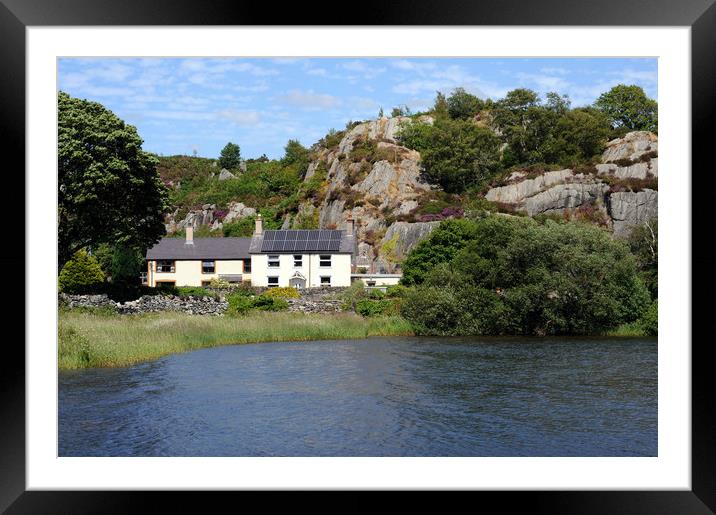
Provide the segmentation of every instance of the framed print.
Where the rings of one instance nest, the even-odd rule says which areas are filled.
[[[693,308],[691,280],[701,261],[692,258],[692,225],[707,188],[692,189],[693,170],[708,169],[716,10],[710,1],[589,4],[561,2],[459,4],[362,5],[349,21],[299,16],[297,7],[270,9],[229,4],[70,2],[66,4],[4,0],[0,8],[4,155],[18,157],[12,190],[26,192],[23,232],[5,261],[16,282],[24,270],[25,304],[25,350],[7,340],[16,355],[4,360],[1,507],[9,513],[124,511],[155,505],[180,490],[470,490],[551,513],[709,513],[714,510],[713,443],[705,338],[692,338]]]

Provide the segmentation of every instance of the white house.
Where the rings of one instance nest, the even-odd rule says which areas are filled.
[[[251,281],[253,286],[310,288],[323,286],[344,287],[350,286],[352,261],[356,246],[353,224],[353,219],[348,219],[346,230],[263,230],[263,222],[260,215],[256,219],[255,231],[249,249],[251,261]]]
[[[292,286],[300,289],[324,286],[346,287],[351,285],[352,260],[356,246],[354,234],[353,220],[348,219],[346,230],[263,230],[263,221],[258,214],[252,238],[193,238],[193,228],[186,228],[186,239],[165,238],[146,252],[147,269],[143,276],[143,283],[153,287],[168,284],[179,286],[206,286],[215,278],[231,282],[249,282],[253,286],[271,287],[278,286]]]

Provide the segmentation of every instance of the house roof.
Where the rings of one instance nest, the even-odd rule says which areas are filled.
[[[146,259],[151,260],[161,259],[182,260],[217,259],[232,260],[249,258],[249,248],[252,238],[230,237],[211,237],[207,238],[194,238],[194,244],[187,244],[184,238],[163,238],[153,247],[146,252]]]
[[[266,230],[260,235],[253,235],[248,253],[254,254],[265,253],[279,254],[284,253],[316,253],[320,252],[329,253],[353,254],[355,245],[355,239],[353,235],[348,235],[344,230]]]

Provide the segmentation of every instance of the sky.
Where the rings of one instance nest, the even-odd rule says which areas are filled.
[[[237,142],[245,159],[264,155],[280,159],[288,139],[297,139],[308,148],[332,128],[342,130],[348,121],[375,119],[381,106],[388,115],[393,107],[406,104],[413,112],[429,109],[437,91],[448,93],[460,86],[482,98],[498,99],[514,88],[530,88],[542,96],[551,91],[569,95],[573,107],[591,104],[600,94],[621,83],[640,85],[651,98],[657,99],[657,59],[651,58],[62,58],[58,60],[58,88],[72,96],[100,102],[126,122],[137,127],[145,150],[161,155],[194,155],[216,158],[227,142]]]

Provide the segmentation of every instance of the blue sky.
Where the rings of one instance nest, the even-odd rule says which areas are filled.
[[[483,98],[499,99],[509,90],[521,87],[533,89],[542,95],[550,91],[569,95],[573,106],[590,104],[603,92],[620,83],[640,85],[651,98],[657,98],[657,60],[644,58],[244,58],[61,58],[58,63],[58,87],[73,96],[98,101],[137,128],[144,141],[144,150],[166,155],[183,154],[217,158],[222,147],[229,141],[239,144],[244,158],[257,157],[264,153],[272,158],[281,158],[287,139],[297,139],[308,147],[332,128],[343,129],[347,121],[375,118],[381,105],[388,114],[395,105],[407,105],[415,112],[431,106],[437,90],[447,93],[459,86]]]

